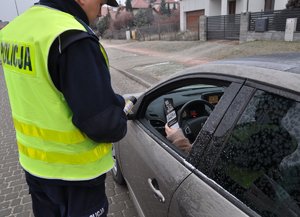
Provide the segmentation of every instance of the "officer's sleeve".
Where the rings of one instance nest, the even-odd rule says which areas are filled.
[[[56,67],[58,71],[56,81],[58,88],[63,94],[73,114],[72,120],[75,126],[85,133],[88,137],[97,142],[117,142],[125,136],[127,129],[127,118],[123,110],[125,103],[123,97],[116,94],[112,88],[109,71],[99,47],[98,43],[88,38],[86,38],[73,43],[64,50],[63,53],[58,55]]]

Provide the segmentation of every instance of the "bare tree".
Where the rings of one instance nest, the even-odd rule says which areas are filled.
[[[126,11],[128,11],[132,12],[133,10],[131,2],[131,0],[126,0],[125,4],[126,6]]]
[[[300,8],[300,0],[289,0],[286,5],[286,8],[289,9],[296,8]]]

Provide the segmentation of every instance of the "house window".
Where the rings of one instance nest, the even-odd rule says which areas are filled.
[[[274,1],[276,0],[265,0],[265,6],[264,10],[267,11],[273,11],[274,9]]]
[[[233,1],[229,1],[228,4],[228,14],[235,14],[236,8],[236,1],[235,0]]]

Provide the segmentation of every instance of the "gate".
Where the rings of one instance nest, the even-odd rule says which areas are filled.
[[[193,32],[198,32],[199,30],[199,17],[205,14],[205,10],[198,10],[196,11],[187,12],[186,14],[187,24],[187,29]]]
[[[226,40],[239,40],[240,32],[240,14],[230,14],[232,15],[212,16],[208,17],[207,20],[207,39],[209,40],[213,39]]]

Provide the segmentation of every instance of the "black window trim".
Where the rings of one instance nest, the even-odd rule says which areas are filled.
[[[197,176],[217,192],[246,214],[253,217],[260,216],[253,210],[229,192],[199,169],[199,164],[195,166],[197,168],[194,172]],[[243,104],[239,104],[240,110],[240,112],[233,117],[231,117],[233,122],[230,128],[229,129],[229,133],[226,135],[224,135],[225,138],[222,144],[226,143],[227,140],[233,128],[236,124],[245,109],[255,92],[255,88],[250,88],[244,85],[243,86],[239,91],[224,115],[214,133],[215,134],[217,130],[221,127],[222,127],[221,124],[225,122],[224,117],[233,109],[234,103],[238,100],[237,98],[239,95],[243,90],[248,92],[248,99],[245,100]],[[210,147],[213,151],[213,145],[210,141],[207,145],[207,151]],[[217,159],[219,159],[215,155],[215,158],[211,160],[216,163]],[[211,171],[212,169],[208,170]],[[215,165],[215,163],[212,164]],[[204,163],[206,162],[201,162]]]
[[[300,93],[289,89],[283,88],[279,86],[274,85],[266,84],[262,82],[253,81],[251,80],[247,80],[245,84],[247,86],[262,90],[282,96],[288,98],[295,100],[295,101],[300,102]]]
[[[210,116],[199,133],[193,145],[193,147],[187,159],[189,162],[197,167],[202,162],[202,158],[197,157],[197,155],[204,155],[205,151],[209,148],[209,145],[212,139],[222,120],[225,115],[238,94],[243,87],[243,86],[244,85],[233,82],[230,85],[232,93],[228,94],[227,99],[223,98],[223,100],[228,100],[229,101],[223,103],[221,106],[217,106],[214,111],[213,115],[217,114],[216,115],[216,117],[214,117]],[[212,122],[211,118],[215,118]],[[218,115],[221,114],[223,115]]]
[[[243,85],[243,86],[237,94],[233,100],[229,107],[224,114],[214,132],[213,138],[212,139],[207,146],[206,153],[208,152],[212,154],[206,159],[207,154],[203,156],[197,165],[196,164],[197,169],[202,170],[202,172],[210,174],[214,167],[222,150],[222,148],[228,139],[231,133],[248,104],[255,93],[256,89],[254,88]],[[222,141],[222,143],[219,147],[215,145],[219,138],[216,134],[223,131],[227,131],[223,133],[223,138],[218,141]],[[224,125],[230,123],[227,127],[223,127]],[[206,162],[210,161],[211,166]],[[246,99],[244,94],[248,94]],[[240,94],[242,94],[243,98],[240,97]],[[214,155],[214,158],[209,157]],[[238,110],[238,113],[234,113]],[[202,164],[204,167],[201,168]],[[241,101],[241,103],[238,102]]]

